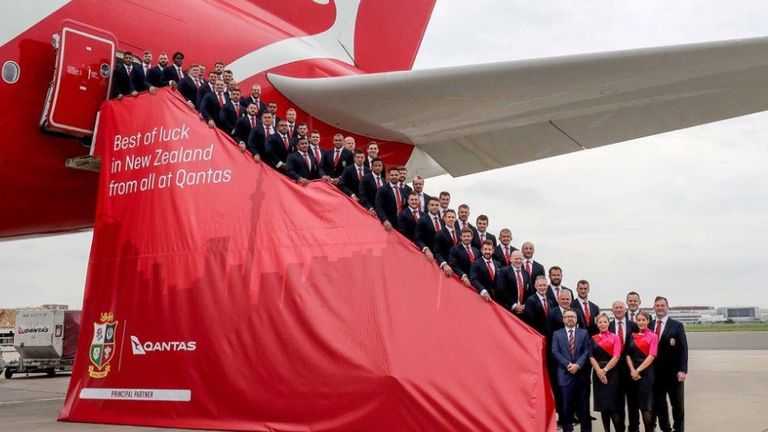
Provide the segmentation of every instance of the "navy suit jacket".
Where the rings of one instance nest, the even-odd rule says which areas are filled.
[[[131,75],[129,75],[123,62],[121,63],[115,67],[113,74],[113,80],[112,97],[117,97],[121,95],[125,96],[129,95],[136,90],[132,76],[137,66],[132,67]]]
[[[526,323],[543,335],[546,335],[546,328],[547,316],[544,311],[543,305],[539,298],[538,293],[534,293],[526,298],[524,304],[525,309],[523,314],[523,318]],[[547,312],[557,305],[552,302],[544,296],[548,306]]]
[[[178,89],[179,93],[183,96],[185,100],[191,102],[197,107],[197,102],[198,88],[195,84],[193,78],[189,76],[185,76],[178,84]],[[201,88],[206,85],[201,82]]]
[[[250,104],[253,100],[253,96],[246,96],[248,97],[241,98],[240,101],[240,105],[246,109]],[[265,111],[266,111],[266,106],[263,101],[259,100],[257,104],[258,106],[258,111],[257,115],[260,119],[261,114]],[[274,125],[277,122],[273,122]]]
[[[220,115],[222,108],[219,104],[218,98],[216,93],[211,92],[211,93],[206,94],[201,103],[199,110],[204,119],[207,121],[213,120],[217,127],[222,128],[221,116]],[[225,94],[225,106],[231,102]]]
[[[595,318],[600,312],[600,307],[590,301],[588,302],[589,306],[590,316],[590,322],[586,324],[586,318],[583,312],[583,304],[581,300],[577,297],[572,303],[571,308],[573,309],[577,309],[581,312],[585,322],[586,328],[590,336],[597,334],[599,331],[595,322]]]
[[[340,179],[339,187],[346,195],[350,196],[354,195],[359,197],[360,189],[360,181],[358,178],[357,167],[353,164],[346,167],[343,172]],[[363,166],[363,176],[368,173]]]
[[[321,168],[310,151],[308,153],[311,165],[311,170],[307,167],[306,162],[302,155],[298,152],[294,152],[289,155],[286,162],[287,168],[286,174],[291,178],[298,181],[300,178],[304,178],[308,180],[313,180],[321,178],[324,174]]]
[[[393,189],[392,183],[388,183],[377,190],[375,198],[375,211],[381,222],[389,221],[397,229],[398,215],[402,210],[402,206],[406,206],[406,201],[403,196],[403,192],[401,188],[395,185]],[[400,195],[401,199],[401,207],[398,207],[394,188],[396,188]]]
[[[504,307],[508,309],[519,302],[519,293],[516,275],[514,267],[510,266],[503,267],[497,280],[497,296]],[[522,300],[523,304],[528,297],[533,294],[534,290],[532,288],[527,274],[524,269],[520,269],[520,273],[523,280],[524,289],[522,295]]]
[[[688,372],[688,349],[686,333],[682,323],[673,319],[668,318],[660,336],[658,344],[657,356],[654,362],[654,367],[656,374],[656,379],[662,382],[676,382],[676,376],[678,372]],[[654,332],[656,322],[652,321],[648,329]]]
[[[266,138],[265,145],[265,161],[271,166],[277,168],[278,163],[283,164],[287,163],[288,155],[296,151],[296,150],[291,141],[286,135],[288,142],[288,149],[286,149],[281,136],[279,133],[275,133]]]
[[[197,100],[196,105],[199,109],[203,99],[208,93],[213,93],[214,91],[211,84],[209,83],[204,83],[206,84],[202,85],[198,91],[197,96]],[[227,96],[228,98],[228,92],[224,92]]]
[[[240,142],[247,143],[250,133],[251,129],[250,117],[246,114],[242,116],[236,121],[234,130],[233,137],[238,143]],[[260,120],[255,119],[255,124],[257,128],[260,124]]]
[[[162,74],[162,81],[161,81],[164,86],[170,84],[170,81],[174,81],[178,83],[187,75],[182,72],[182,76],[179,75],[174,64],[170,64],[165,68],[163,69]]]
[[[326,174],[333,178],[339,178],[347,166],[354,164],[354,154],[350,151],[342,147],[338,164],[334,165],[333,162],[336,149],[335,148],[325,151],[322,157],[321,165]],[[404,198],[404,202],[408,200]]]
[[[262,156],[263,158],[266,157],[266,139],[267,137],[265,128],[262,124],[256,127],[251,129],[246,145],[247,149],[254,155],[258,154]],[[275,129],[272,125],[271,129],[274,133]]]
[[[450,249],[454,246],[453,239],[449,231],[446,227],[443,227],[440,232],[436,233],[434,243],[433,252],[436,262],[440,267],[443,263],[447,263],[450,255]],[[454,230],[456,238],[456,242],[459,243],[459,232]]]
[[[477,248],[481,250],[482,244],[480,238],[480,233],[476,228],[473,233],[472,245]],[[496,237],[490,233],[486,229],[485,235],[485,239],[493,242],[494,248],[496,247],[497,243]]]
[[[574,329],[575,355],[572,357],[570,353],[567,330],[564,328],[557,331],[553,334],[551,350],[552,356],[557,366],[557,378],[559,386],[566,386],[571,384],[573,380],[577,380],[583,383],[588,383],[590,378],[590,367],[588,360],[592,352],[593,345],[591,339],[586,331],[578,327]],[[580,369],[575,375],[568,372],[566,368],[571,362],[579,365]]]
[[[530,277],[531,285],[533,286],[537,277],[540,276],[546,276],[546,272],[544,266],[536,261],[532,259],[531,268],[531,272]],[[522,268],[525,269],[525,261],[524,259]]]
[[[135,63],[132,69],[131,78],[133,82],[135,88],[137,92],[142,92],[148,90],[148,87],[143,67],[143,63],[138,65],[138,67]]]
[[[235,109],[235,104],[233,101],[229,100],[220,111],[219,118],[222,130],[230,135],[234,135],[235,126],[238,119],[247,113],[237,103],[237,112]]]
[[[475,288],[478,293],[481,293],[483,289],[487,290],[490,295],[494,296],[496,284],[496,279],[498,276],[500,268],[499,263],[492,259],[495,273],[493,279],[490,275],[484,258],[481,256],[474,261],[470,267],[469,277],[471,285]]]
[[[148,69],[146,76],[146,80],[147,84],[156,87],[163,87],[164,85],[162,80],[163,68],[158,64],[157,64]]]
[[[465,275],[469,276],[470,267],[473,262],[470,262],[466,247],[463,243],[459,242],[450,249],[448,263],[456,275],[460,278]],[[470,247],[473,253],[474,260],[482,259],[482,257],[479,251],[470,244]]]
[[[426,212],[425,214],[418,222],[416,226],[415,237],[417,246],[423,251],[425,247],[434,253],[434,245],[436,232],[434,226],[433,216]],[[438,221],[441,229],[444,227],[444,221],[438,217]]]
[[[507,261],[504,252],[503,246],[500,244],[498,244],[495,249],[493,255],[494,259],[500,262],[503,266],[507,266],[511,264],[511,263]],[[509,249],[510,259],[511,261],[511,253],[518,249],[511,245],[509,245]]]
[[[376,197],[378,188],[377,188],[373,173],[370,172],[363,177],[364,178],[360,181],[358,197],[362,206],[367,210],[375,207]],[[380,176],[382,185],[386,185],[386,180]]]
[[[397,230],[401,233],[407,238],[413,242],[415,242],[415,234],[416,226],[418,221],[414,219],[413,212],[410,207],[407,207],[403,210],[402,210],[398,216]],[[417,214],[419,219],[423,218],[424,213],[417,210]]]

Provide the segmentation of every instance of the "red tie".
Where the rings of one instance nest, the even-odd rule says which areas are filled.
[[[221,108],[225,103],[225,101],[222,93],[218,93],[218,98],[220,106]]]
[[[630,320],[631,322],[635,322],[634,316],[635,314],[636,313],[632,312],[630,314]]]
[[[195,77],[194,82],[197,90],[198,88],[199,90],[200,85],[198,79],[196,78]]]
[[[660,338],[662,327],[663,322],[661,320],[657,320],[656,322],[655,331],[656,335]]]
[[[402,199],[400,194],[399,187],[395,186],[392,186],[395,194],[396,203],[398,212],[402,207]]]
[[[423,211],[423,207],[422,200],[423,197],[420,193],[419,198],[419,203],[418,205],[419,211]]]
[[[337,166],[340,158],[340,150],[338,149],[336,149],[334,158],[333,163],[334,166]]]
[[[178,77],[179,80],[183,79],[184,75],[182,70],[179,66],[177,69]]]
[[[293,137],[294,129],[293,125],[289,125],[289,136],[292,137]]]
[[[286,136],[282,136],[284,146],[287,152],[289,149],[289,144]]]
[[[236,113],[236,117],[239,117],[239,103],[235,102],[233,102],[234,108]]]
[[[464,222],[462,222],[463,224],[462,229],[466,229],[467,228],[467,224],[465,220]]]
[[[319,161],[321,159],[321,155],[320,155],[318,147],[315,147],[313,150],[313,152],[317,161]]]
[[[307,153],[304,153],[303,156],[309,170],[311,171],[311,163]]]
[[[491,262],[491,261],[486,260],[486,265],[489,272],[490,278],[493,282],[495,279],[495,274],[493,266]]]
[[[590,315],[590,311],[588,301],[584,301],[583,303],[585,320],[588,327],[590,324],[590,320],[591,316]]]
[[[375,180],[377,188],[377,189],[381,187],[381,185],[380,178],[377,176],[375,176]]]
[[[470,263],[473,263],[475,259],[475,258],[472,251],[470,246],[469,245],[465,245],[466,248]]]
[[[481,244],[485,242],[485,233],[481,233],[480,236]]]
[[[573,329],[569,330],[569,338],[568,336],[569,342],[569,348],[571,359],[571,360],[575,359],[575,340],[573,330],[571,330]]]
[[[267,126],[265,129],[265,133],[267,137],[268,136],[272,135],[272,131],[271,126]]]
[[[504,252],[506,263],[509,264],[510,262],[511,257],[509,251],[509,247],[507,246],[505,246],[505,252]]]
[[[360,182],[361,178],[362,180],[363,174],[362,168],[357,167],[359,168],[357,168],[358,174],[358,179]]]
[[[254,128],[255,126],[255,118],[254,116],[250,116],[250,120],[251,128]]]
[[[617,321],[618,326],[618,330],[617,335],[620,340],[622,346],[623,348],[624,340],[624,334],[622,321]]]
[[[433,217],[434,223],[434,228],[436,233],[440,231],[440,225],[437,216],[435,216]]]
[[[523,293],[524,289],[523,280],[521,273],[519,269],[516,270],[516,274],[518,293],[518,304],[522,304],[523,302]]]
[[[451,230],[450,232],[451,234],[452,244],[456,245],[455,244],[457,243],[457,239],[455,234],[455,230]]]
[[[416,220],[417,222],[419,218],[418,215],[418,210],[413,210],[413,214],[415,222]]]
[[[542,298],[541,299],[545,318],[548,314],[548,303],[546,299],[546,297]]]
[[[530,261],[526,261],[525,265],[525,269],[527,273],[531,276],[531,270]]]

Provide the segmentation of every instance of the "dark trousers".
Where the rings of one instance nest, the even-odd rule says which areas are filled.
[[[676,377],[663,380],[659,380],[657,376],[657,380],[654,387],[654,416],[658,421],[659,428],[664,432],[684,432],[684,383],[677,381]],[[667,396],[669,399],[669,405],[671,405],[673,421],[671,425],[667,403]]]
[[[581,432],[591,432],[591,421],[589,409],[589,402],[588,395],[589,381],[581,381],[578,379],[572,379],[568,385],[560,386],[561,398],[560,414],[564,420],[562,426],[564,432],[573,432],[573,426],[569,420],[573,417],[574,405],[577,416],[578,415],[581,428]]]

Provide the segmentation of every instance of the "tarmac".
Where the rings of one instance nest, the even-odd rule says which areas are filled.
[[[689,372],[686,384],[686,427],[689,432],[768,432],[768,332],[726,332],[722,333],[689,333]],[[70,377],[63,375],[50,378],[44,375],[19,375],[10,380],[0,378],[0,431],[170,431],[179,429],[132,427],[91,424],[56,422],[57,417],[62,405]],[[604,431],[598,421],[593,423],[593,431],[598,432]]]

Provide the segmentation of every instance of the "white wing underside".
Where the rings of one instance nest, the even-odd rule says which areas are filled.
[[[268,74],[270,82],[294,103],[320,120],[350,131],[384,140],[414,144],[416,148],[409,164],[411,174],[434,175],[444,172],[459,176],[582,150],[761,111],[768,109],[768,37],[740,40],[445,68],[314,79],[300,79]]]

